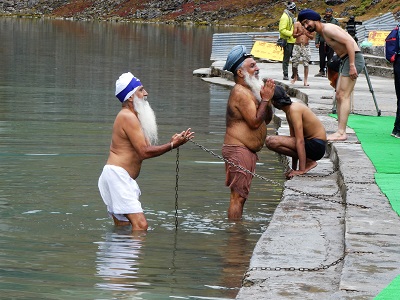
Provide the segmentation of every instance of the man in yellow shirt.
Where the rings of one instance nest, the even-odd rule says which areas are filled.
[[[282,38],[287,42],[283,49],[284,51],[284,55],[282,64],[283,74],[283,80],[289,80],[288,73],[288,68],[294,45],[296,39],[293,37],[294,25],[294,16],[296,12],[296,4],[293,2],[288,2],[285,10],[280,19],[279,24],[279,28],[280,38]],[[300,81],[302,80],[299,76],[296,80]]]

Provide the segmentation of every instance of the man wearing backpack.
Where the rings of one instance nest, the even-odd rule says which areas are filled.
[[[395,121],[394,126],[394,128],[391,135],[397,138],[400,138],[400,55],[398,54],[397,53],[393,66],[394,72],[394,76],[395,88],[397,100],[397,108]]]
[[[391,135],[396,138],[400,138],[400,36],[399,29],[400,23],[389,34],[385,40],[385,55],[387,60],[391,63],[393,63],[394,77],[395,88],[397,101],[397,107],[396,116],[393,129]]]

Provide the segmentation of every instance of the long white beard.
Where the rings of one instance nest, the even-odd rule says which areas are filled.
[[[144,134],[150,145],[155,145],[158,141],[158,132],[155,114],[148,101],[147,102],[145,97],[144,99],[138,98],[135,94],[134,99],[134,108],[138,115],[138,118],[141,124],[142,129]]]
[[[261,99],[261,94],[260,96],[261,89],[263,85],[263,81],[256,76],[254,75],[252,76],[251,77],[249,73],[245,71],[244,73],[244,77],[245,83],[249,86],[256,98],[260,103]]]

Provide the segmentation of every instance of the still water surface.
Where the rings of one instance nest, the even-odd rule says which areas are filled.
[[[161,142],[167,142],[172,134],[190,127],[196,132],[196,142],[219,154],[223,142],[225,105],[230,90],[209,84],[191,75],[194,69],[210,66],[212,33],[238,30],[160,25],[120,24],[89,22],[85,23],[56,20],[31,20],[2,18],[0,22],[0,164],[0,281],[1,297],[17,299],[232,299],[236,295],[256,242],[266,228],[281,194],[281,188],[255,178],[242,222],[229,222],[226,217],[230,191],[224,185],[224,164],[190,142],[179,150],[178,230],[175,230],[175,201],[176,151],[144,162],[141,175],[137,180],[142,191],[141,201],[150,226],[148,233],[132,235],[128,229],[116,229],[108,217],[97,189],[97,180],[107,157],[113,119],[121,107],[114,95],[115,81],[121,73],[130,71],[140,78],[149,94],[149,100],[157,115]],[[263,149],[256,173],[283,183],[282,167],[273,153]]]

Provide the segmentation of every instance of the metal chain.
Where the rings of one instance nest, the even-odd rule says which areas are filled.
[[[319,267],[310,268],[304,267],[253,267],[248,269],[246,273],[250,272],[251,271],[292,271],[311,272],[316,271],[325,270],[329,268],[338,264],[345,259],[345,258],[347,254],[348,256],[349,252],[344,252],[344,253],[340,258],[329,264],[319,266]],[[353,254],[373,254],[373,252],[354,251]]]
[[[352,181],[347,182],[350,184],[364,185],[371,184],[375,184],[377,183],[373,181],[371,182],[372,181],[368,182],[369,181],[362,182]]]
[[[175,194],[175,228],[177,231],[178,227],[178,198],[179,180],[179,147],[175,149],[177,150],[176,157],[176,177]]]
[[[303,267],[254,267],[250,268],[247,272],[254,271],[292,271],[311,272],[316,271],[325,270],[340,263],[340,262],[344,260],[347,253],[344,253],[340,258],[331,263],[326,265],[322,265],[318,267],[311,268]]]
[[[215,157],[243,171],[252,175],[253,176],[265,181],[270,182],[275,185],[277,185],[281,187],[295,192],[303,195],[312,197],[321,200],[333,203],[340,204],[344,206],[353,206],[365,209],[369,207],[363,205],[350,203],[325,198],[328,197],[333,197],[339,193],[339,187],[337,191],[330,195],[317,194],[313,194],[309,193],[290,187],[286,187],[280,183],[250,171],[241,166],[234,163],[217,154],[191,139],[188,140],[201,149]]]
[[[292,271],[311,272],[316,271],[325,270],[340,263],[346,258],[347,252],[345,252],[340,258],[327,265],[322,265],[319,267],[310,268],[304,267],[255,267],[250,268],[247,272],[259,270],[264,271]],[[191,139],[188,140],[201,149],[215,157],[253,176],[280,186],[284,189],[286,187],[278,182],[257,174],[248,170],[243,167],[232,162],[217,154]],[[175,198],[175,227],[177,231],[178,225],[178,192],[179,170],[179,148],[177,148],[176,163],[176,175]],[[286,188],[304,195],[311,196],[325,201],[329,201],[334,203],[338,203],[344,205],[351,205],[363,208],[370,208],[365,206],[361,205],[342,202],[329,199],[322,198],[322,196],[308,193],[293,188],[287,187]],[[336,192],[331,195],[323,195],[326,197],[331,197],[335,195],[339,192],[339,188]],[[327,176],[331,175],[337,171],[337,170],[332,171]],[[364,253],[362,252],[353,252],[356,253]]]

